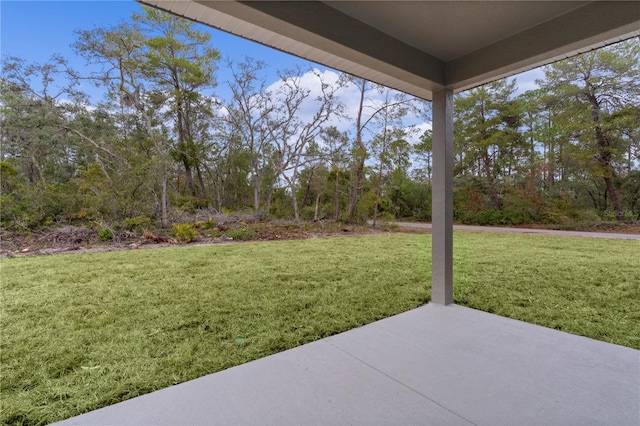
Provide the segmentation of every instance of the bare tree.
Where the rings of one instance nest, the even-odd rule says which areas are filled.
[[[351,83],[357,86],[359,94],[359,102],[356,117],[355,175],[352,184],[347,213],[347,220],[353,222],[357,205],[360,198],[362,180],[364,173],[364,166],[369,154],[364,135],[365,129],[375,133],[374,129],[369,129],[370,126],[380,128],[386,122],[384,117],[380,121],[380,116],[386,114],[387,120],[392,117],[405,115],[409,108],[415,108],[415,100],[400,93],[360,78],[353,78]],[[367,95],[373,89],[378,96],[382,94],[385,101],[377,102],[371,99],[367,99]]]
[[[297,187],[300,168],[307,164],[311,159],[306,154],[308,145],[321,135],[325,126],[332,117],[342,115],[343,106],[336,97],[336,93],[344,83],[343,79],[338,80],[335,84],[330,84],[325,81],[322,74],[316,70],[310,70],[306,74],[298,70],[280,75],[280,86],[275,95],[277,106],[271,115],[273,125],[271,134],[276,153],[276,176],[283,179],[287,184],[291,193],[292,203],[295,221],[299,221],[300,217],[297,196]],[[314,99],[310,99],[311,89],[302,85],[305,74],[309,76],[313,75],[318,80],[320,92]],[[301,118],[301,109],[307,104],[313,105],[314,114],[308,118]]]

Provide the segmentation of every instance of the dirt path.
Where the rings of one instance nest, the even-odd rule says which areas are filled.
[[[596,232],[574,231],[549,230],[545,229],[510,228],[506,227],[473,226],[467,225],[454,225],[454,230],[469,231],[510,233],[529,234],[539,234],[577,237],[600,238],[619,239],[636,240],[640,240],[640,234],[628,234],[614,233]],[[420,229],[430,230],[433,226],[429,223],[395,222],[396,225],[401,228]]]

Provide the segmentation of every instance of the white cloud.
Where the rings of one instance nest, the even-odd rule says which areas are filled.
[[[415,125],[413,131],[408,136],[407,140],[413,145],[419,142],[423,134],[428,130],[432,130],[432,122],[423,122]]]
[[[538,89],[539,87],[535,82],[536,79],[540,79],[544,78],[544,72],[542,67],[534,69],[516,75],[512,78],[516,79],[518,87],[516,94],[519,95],[526,92],[530,90]]]

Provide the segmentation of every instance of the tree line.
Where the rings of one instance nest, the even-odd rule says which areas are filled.
[[[265,76],[265,64],[257,60],[223,61],[208,34],[198,29],[192,22],[145,6],[142,11],[118,26],[76,31],[75,52],[98,70],[85,75],[70,68],[66,59],[55,55],[45,64],[28,63],[18,57],[3,60],[0,99],[2,123],[0,219],[4,227],[26,230],[58,223],[118,224],[133,217],[166,225],[185,212],[252,212],[255,216],[307,220],[362,221],[366,219],[410,218],[429,221],[431,213],[432,134],[423,125],[429,122],[429,103],[352,76],[302,69],[280,70],[277,82],[269,84]],[[459,222],[486,224],[555,223],[609,219],[621,221],[640,219],[640,42],[637,38],[546,66],[538,89],[519,94],[514,80],[501,80],[455,96],[455,178],[454,215]],[[92,104],[83,88],[90,83],[104,89],[104,99]],[[224,65],[232,77],[223,82],[216,81],[216,71]],[[347,92],[354,99],[349,109],[343,100]],[[215,95],[221,86],[228,94],[224,99]]]

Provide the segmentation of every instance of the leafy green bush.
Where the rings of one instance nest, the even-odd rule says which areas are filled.
[[[226,236],[234,240],[240,240],[244,241],[256,239],[257,235],[254,229],[250,228],[243,228],[241,229],[234,229],[226,231]]]
[[[377,215],[377,221],[380,222],[396,222],[397,220],[394,214],[393,214],[389,212],[382,212]]]
[[[299,214],[302,220],[309,221],[313,220],[315,215],[315,206],[313,205],[308,205],[310,206],[305,206],[300,209]],[[321,214],[321,208],[319,208],[319,216],[323,216],[324,214],[323,209]]]
[[[376,196],[375,191],[371,190],[366,192],[360,199],[357,205],[354,213],[354,217],[350,220],[350,218],[344,217],[345,221],[359,224],[363,224],[372,217],[375,204]],[[342,214],[346,217],[346,211]]]
[[[219,230],[218,229],[214,229],[212,230],[205,230],[204,234],[208,237],[213,238],[217,238],[221,236],[222,236],[223,233]]]
[[[507,191],[502,201],[503,201],[502,212],[504,224],[511,225],[518,225],[534,223],[541,219],[540,210],[543,206],[543,202],[535,196],[529,196],[522,191],[512,190],[514,191]]]
[[[541,223],[553,225],[561,224],[569,221],[569,219],[566,214],[566,213],[554,207],[550,207],[545,209],[541,212]]]
[[[465,224],[478,225],[494,225],[505,224],[505,218],[501,211],[494,209],[487,209],[475,211],[464,209],[456,209],[454,212],[454,218],[455,220]]]
[[[173,230],[174,236],[178,239],[187,243],[193,241],[195,237],[197,237],[198,233],[192,224],[186,223],[181,224],[173,224]]]
[[[581,210],[572,211],[569,217],[580,223],[595,224],[602,222],[602,218],[595,209],[583,209]],[[608,216],[607,218],[605,214],[605,219],[609,220],[610,217],[613,217],[615,220],[615,213]]]
[[[123,222],[123,228],[129,231],[141,233],[143,230],[151,227],[152,221],[149,217],[140,215],[142,216],[138,216],[131,218],[126,218]]]
[[[104,242],[109,241],[114,237],[113,232],[108,228],[104,228],[104,227],[98,229],[98,236],[100,240]]]
[[[0,223],[4,228],[12,224],[12,223],[19,214],[19,205],[14,196],[10,194],[2,193],[0,196]]]
[[[198,209],[208,208],[209,204],[209,200],[200,198],[193,196],[178,195],[173,201],[173,203],[178,209],[188,213],[195,214]]]
[[[31,186],[18,184],[15,191],[6,191],[2,192],[3,197],[0,201],[0,214],[4,225],[14,227],[18,229],[32,229],[49,226],[54,223],[68,223],[75,218],[78,208],[77,188],[71,183],[62,184],[58,183],[51,184],[40,182]],[[96,220],[95,216],[90,218]]]

